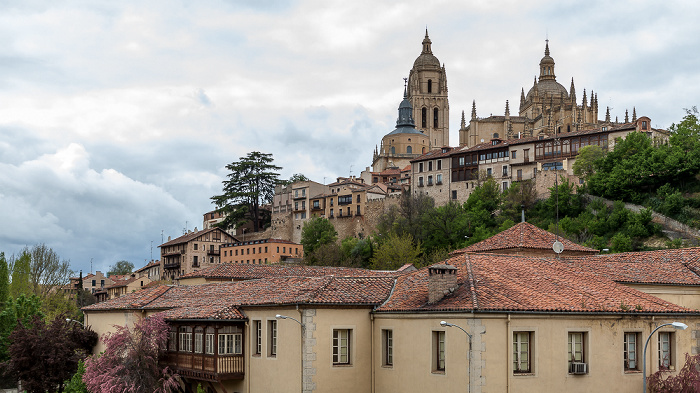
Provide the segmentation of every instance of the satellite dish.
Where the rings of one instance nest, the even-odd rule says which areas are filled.
[[[564,249],[564,245],[559,241],[558,240],[554,242],[552,247],[554,252],[557,254],[558,254],[562,253]]]

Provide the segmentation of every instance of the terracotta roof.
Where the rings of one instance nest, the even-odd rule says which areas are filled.
[[[597,273],[617,282],[624,283],[673,285],[700,285],[700,247],[660,250],[653,251],[621,253],[582,257],[568,257],[562,260],[572,267],[586,269]]]
[[[481,252],[519,248],[548,250],[552,250],[552,246],[557,238],[556,235],[535,226],[526,222],[521,222],[508,229],[482,241],[462,249],[453,251],[450,255],[454,255],[469,252]],[[573,251],[597,253],[598,250],[582,246],[560,236],[558,239],[564,246],[564,251]]]
[[[416,272],[398,277],[396,286],[391,296],[377,311],[384,312],[459,311],[492,312],[524,311],[531,312],[608,313],[698,313],[698,311],[688,309],[660,299],[583,269],[572,270],[565,262],[552,259],[505,255],[481,254],[461,254],[444,262],[457,268],[458,286],[454,292],[432,304],[428,304],[428,267]]]
[[[136,272],[140,272],[148,269],[155,266],[159,266],[160,265],[160,261],[152,261],[143,267],[135,271]]]
[[[356,268],[290,265],[262,265],[231,263],[222,263],[211,267],[188,273],[180,277],[180,279],[205,277],[203,278],[210,278],[246,280],[264,278],[297,276],[298,277],[321,277],[325,276],[348,277],[393,277],[402,273],[395,271],[380,271]]]
[[[415,162],[444,157],[448,156],[457,148],[451,147],[444,147],[442,148],[434,149],[411,160],[410,162]],[[445,153],[442,149],[446,149]]]
[[[232,237],[228,233],[219,228],[216,227],[212,228],[191,232],[162,244],[158,247],[168,246],[177,244],[186,243],[190,241],[195,238],[210,232],[216,231],[220,231],[227,236]]]
[[[378,305],[388,297],[393,284],[393,277],[328,277],[287,277],[187,286],[150,288],[83,308],[86,311],[116,310],[125,309],[168,310],[166,316],[171,319],[238,318],[244,315],[238,308],[249,306],[308,304],[368,306]]]

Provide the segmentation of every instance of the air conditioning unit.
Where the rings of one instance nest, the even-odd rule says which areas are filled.
[[[570,362],[569,372],[570,374],[574,374],[578,375],[587,374],[588,372],[587,367],[587,363],[576,362],[572,362],[571,364]]]

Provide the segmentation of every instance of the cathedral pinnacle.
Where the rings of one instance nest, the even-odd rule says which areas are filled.
[[[606,110],[606,114],[605,121],[606,123],[610,123],[611,120],[610,115],[610,110],[609,105]]]
[[[471,115],[471,119],[473,120],[477,119],[476,109],[475,100],[473,100],[472,111]]]
[[[403,78],[404,82],[404,94],[403,98],[405,99],[408,98],[407,91],[407,82],[408,78]]]
[[[525,103],[525,97],[524,88],[521,88],[520,106],[521,108]]]
[[[629,119],[628,110],[626,109],[625,113],[625,117],[624,121],[625,123],[629,123]]]
[[[634,107],[633,106],[632,122],[636,122],[637,121],[636,108]]]
[[[546,43],[545,52],[544,51],[545,56],[550,56],[550,53],[548,45],[548,39],[546,39]]]
[[[425,37],[422,43],[423,45],[422,55],[423,54],[432,54],[431,45],[431,41],[429,37],[427,27],[426,28],[426,32]]]
[[[508,117],[510,116],[509,103],[509,102],[510,101],[506,100],[505,112],[505,116]]]
[[[461,129],[466,129],[465,112],[466,111],[462,110],[461,123]]]

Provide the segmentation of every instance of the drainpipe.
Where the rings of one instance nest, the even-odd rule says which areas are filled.
[[[511,315],[507,313],[506,339],[505,341],[506,343],[506,358],[507,360],[508,358],[508,354],[509,352],[508,347],[509,347],[507,343],[509,342],[510,338],[510,329]],[[511,377],[510,362],[506,360],[506,393],[510,393],[510,381]]]
[[[374,315],[370,313],[371,331],[371,351],[370,349],[371,357],[371,363],[370,361],[371,369],[371,393],[375,393],[375,356],[374,335],[375,337],[374,330]]]

